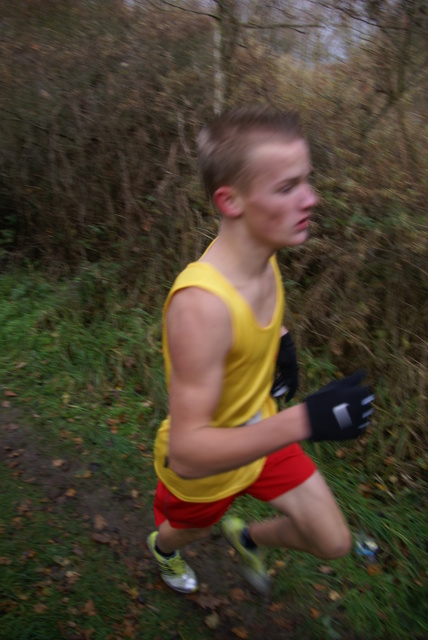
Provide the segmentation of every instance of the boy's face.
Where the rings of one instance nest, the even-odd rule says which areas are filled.
[[[249,156],[248,167],[249,180],[245,189],[238,189],[242,218],[249,232],[256,242],[261,243],[273,250],[300,245],[307,239],[309,220],[312,208],[317,204],[318,198],[309,183],[309,179],[312,169],[308,146],[302,138],[292,141],[271,141],[255,146]]]

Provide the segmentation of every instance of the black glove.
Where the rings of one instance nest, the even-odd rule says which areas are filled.
[[[281,337],[279,350],[276,365],[278,373],[271,390],[271,395],[276,398],[286,393],[286,402],[290,401],[294,396],[298,387],[298,366],[296,352],[293,341],[289,332]]]
[[[374,396],[370,388],[360,384],[366,375],[364,371],[359,371],[350,376],[338,381],[333,381],[315,393],[307,397],[305,401],[307,406],[312,432],[312,441],[353,439],[362,434],[369,424],[368,418],[373,412],[372,404]]]

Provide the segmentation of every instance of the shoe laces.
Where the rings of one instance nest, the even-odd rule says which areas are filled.
[[[177,552],[176,555],[171,558],[165,563],[165,567],[169,569],[178,574],[182,574],[186,572],[187,566],[184,560],[179,552]]]

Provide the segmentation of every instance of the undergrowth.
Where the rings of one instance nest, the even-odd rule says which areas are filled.
[[[155,484],[151,451],[156,430],[167,409],[160,346],[160,312],[122,296],[112,281],[101,292],[88,294],[79,281],[52,282],[39,275],[19,273],[0,278],[0,377],[4,410],[20,407],[43,447],[47,460],[78,460],[71,489],[79,495],[92,475],[122,501],[134,491],[140,502],[142,537],[153,527],[150,496]],[[294,625],[298,638],[380,638],[424,637],[428,617],[426,593],[428,561],[426,545],[426,455],[421,450],[413,460],[395,455],[388,441],[390,428],[383,404],[388,402],[387,381],[377,399],[376,416],[369,433],[355,443],[305,445],[332,487],[354,533],[373,537],[379,548],[378,562],[372,566],[355,553],[329,564],[299,553],[268,552],[268,561],[274,576],[273,609]],[[122,593],[140,593],[142,586],[124,573],[123,559],[108,548],[87,551],[90,557],[82,564],[77,555],[70,566],[61,566],[62,559],[70,558],[73,541],[86,549],[88,532],[67,502],[45,512],[46,499],[36,485],[28,486],[2,466],[2,518],[6,525],[0,538],[0,558],[10,558],[2,569],[2,639],[53,638],[62,618],[87,630],[94,628],[89,638],[128,637],[120,619],[123,612],[145,628],[145,638],[158,637],[160,610],[167,630],[176,626],[183,638],[209,637],[200,614],[198,632],[187,631],[180,618],[183,607],[166,592],[154,590],[149,608],[143,605],[131,614]],[[306,349],[301,352],[302,386],[300,396],[342,373],[326,351],[318,356]],[[269,508],[243,497],[232,508],[247,519],[259,519],[272,513]],[[69,587],[75,571],[80,575],[71,595],[58,593],[55,575],[61,575]],[[22,535],[15,532],[16,514],[25,525]],[[265,615],[262,603],[254,603],[254,615]],[[26,556],[37,550],[37,562]],[[88,618],[85,607],[98,612]],[[42,542],[53,536],[62,542]]]

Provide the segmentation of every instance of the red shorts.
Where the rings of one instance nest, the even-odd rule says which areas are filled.
[[[174,496],[160,480],[158,484],[154,502],[155,523],[158,528],[166,519],[173,528],[181,529],[209,527],[219,521],[238,496],[247,494],[264,502],[268,502],[293,489],[301,484],[311,476],[316,469],[316,465],[304,452],[298,444],[293,444],[269,455],[266,459],[262,472],[253,484],[236,494],[213,502],[186,502]]]

